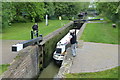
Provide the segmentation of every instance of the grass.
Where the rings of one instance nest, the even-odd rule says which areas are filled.
[[[67,79],[68,78],[118,78],[118,68],[120,69],[120,65],[119,67],[116,67],[112,69],[107,70],[98,72],[84,73],[73,73],[67,74],[65,75]]]
[[[90,42],[103,43],[118,44],[118,26],[117,28],[113,28],[112,25],[112,23],[88,23],[86,26],[86,27],[83,33],[81,38],[80,39],[85,41],[86,42]]]
[[[8,69],[8,66],[10,66],[10,64],[3,64],[1,65],[0,66],[0,75]]]
[[[4,40],[29,40],[30,38],[30,33],[32,29],[32,26],[35,24],[33,23],[16,23],[12,24],[12,26],[8,28],[4,29],[3,30],[2,37],[0,37],[0,40],[2,38]],[[41,35],[45,36],[54,31],[57,29],[61,28],[62,27],[70,21],[66,20],[60,20],[62,21],[58,20],[49,20],[49,25],[47,26],[46,27],[45,22],[38,23],[39,29],[39,34],[43,34]]]

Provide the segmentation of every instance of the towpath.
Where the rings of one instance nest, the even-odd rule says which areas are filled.
[[[74,57],[72,67],[71,65],[70,73],[75,73],[90,72],[94,72],[101,71],[112,68],[118,66],[118,45],[109,44],[97,43],[88,42],[84,42],[82,45],[84,46],[81,47],[80,45],[82,44],[80,43],[78,48],[77,49],[77,55],[78,56]]]
[[[112,68],[118,66],[118,45],[113,44],[97,43],[89,42],[85,42],[78,40],[77,56],[73,58],[73,63],[70,69],[70,73],[75,73],[90,72],[94,72],[101,71]],[[85,23],[80,30],[80,33],[78,35],[78,39],[80,38],[86,26],[87,22]],[[88,23],[94,23],[95,22],[89,21]],[[69,48],[69,53],[71,53],[71,51]],[[99,23],[100,22],[96,22],[95,23]]]
[[[0,53],[0,64],[7,64],[11,63],[16,56],[18,54],[16,52],[12,52],[11,46],[18,43],[19,42],[25,41],[23,40],[0,40],[0,50],[1,48]]]

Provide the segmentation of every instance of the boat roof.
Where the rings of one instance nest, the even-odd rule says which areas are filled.
[[[60,40],[57,44],[61,44],[65,45],[70,39],[70,32]],[[80,30],[76,30],[76,35],[79,31]],[[74,28],[73,30],[75,30]]]

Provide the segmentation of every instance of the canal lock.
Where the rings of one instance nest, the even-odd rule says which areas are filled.
[[[42,70],[38,76],[38,79],[43,78],[55,78],[57,75],[59,71],[60,68],[61,67],[54,63],[54,60],[52,59],[48,66]],[[74,28],[72,29],[76,29],[80,30],[81,26],[85,23],[81,23],[78,21],[74,21],[74,26],[73,24]]]

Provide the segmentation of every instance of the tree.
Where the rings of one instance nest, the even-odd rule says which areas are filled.
[[[33,2],[24,2],[20,3],[16,3],[18,4],[14,3],[14,5],[16,8],[16,13],[17,11],[16,17],[21,16],[27,16],[27,18],[29,18],[32,22],[36,22],[41,21],[44,19],[44,14],[45,12],[44,7],[44,3],[40,2],[41,3]],[[21,6],[22,6],[22,7],[21,8]],[[18,19],[19,19],[19,18],[18,17]]]
[[[12,3],[7,2],[3,2],[2,5],[2,28],[4,28],[10,26],[11,23],[10,23],[14,18],[15,13],[16,15],[15,8]]]
[[[97,4],[96,2],[97,9],[100,13],[101,14],[102,14],[114,22],[118,22],[120,18],[120,7],[118,6],[120,6],[119,2],[98,2]]]
[[[63,14],[65,18],[65,16],[69,19],[71,19],[71,17],[77,15],[79,13],[80,13],[81,10],[86,10],[84,9],[88,8],[88,3],[74,2],[73,3],[69,2],[56,2],[58,3],[54,3],[55,7],[55,15],[59,16],[63,16]],[[85,6],[85,4],[86,4],[86,5]],[[86,8],[86,6],[87,6],[87,7]]]
[[[54,17],[55,12],[55,8],[53,2],[46,2],[44,3],[45,5],[44,9],[45,7],[45,14],[49,15],[49,18],[53,19],[51,18]]]
[[[20,3],[12,2],[3,2],[2,7],[2,26],[3,28],[6,27],[10,26],[11,23],[18,22],[28,22],[26,21],[38,22],[43,21],[44,18],[46,14],[48,14],[50,19],[53,19],[51,18],[61,16],[65,19],[70,19],[74,16],[75,16],[82,10],[84,11],[87,7],[88,9],[88,3],[84,3],[80,2],[81,3],[75,2],[70,3],[72,2],[18,2]]]
[[[2,5],[2,28],[4,28],[10,26],[11,23],[16,22],[26,22],[27,20],[28,19],[33,22],[35,22],[42,21],[44,18],[45,11],[44,7],[44,3],[42,2],[39,3],[35,2],[18,2],[20,3],[12,2],[3,2]]]

